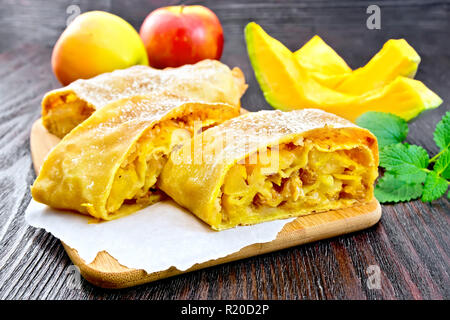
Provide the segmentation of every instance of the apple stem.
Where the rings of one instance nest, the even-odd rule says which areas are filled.
[[[180,8],[180,14],[182,14],[183,10],[185,6],[186,5],[181,5]]]

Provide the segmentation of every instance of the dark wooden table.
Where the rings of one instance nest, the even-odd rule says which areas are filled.
[[[163,1],[58,1],[22,1],[0,0],[0,299],[286,299],[450,299],[450,274],[449,201],[444,198],[427,205],[419,201],[383,206],[382,222],[368,230],[215,267],[138,287],[116,291],[100,289],[83,280],[81,288],[71,289],[71,263],[58,239],[46,232],[26,226],[24,212],[30,200],[29,187],[35,178],[29,152],[29,135],[31,124],[40,116],[40,101],[45,92],[59,86],[51,71],[50,60],[52,46],[65,27],[68,5],[77,4],[82,12],[95,9],[107,10],[121,16],[138,28],[148,12],[163,5]],[[272,2],[252,1],[239,2],[230,0],[198,2],[207,5],[217,13],[223,25],[226,41],[222,62],[243,69],[250,87],[243,99],[243,106],[251,110],[269,109],[255,80],[246,52],[243,34],[244,25],[253,19],[294,51],[315,34],[319,34],[347,60],[353,68],[361,66],[390,38],[405,38],[421,54],[422,60],[417,76],[445,100],[439,109],[422,114],[410,124],[408,142],[422,145],[433,155],[438,150],[431,137],[435,124],[449,108],[450,94],[450,7],[447,1],[401,1],[377,2],[381,8],[381,30],[366,29],[366,9],[373,1],[276,1]],[[381,273],[381,290],[367,287],[368,269],[371,265],[379,266]]]

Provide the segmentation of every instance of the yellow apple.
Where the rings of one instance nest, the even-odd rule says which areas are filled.
[[[61,35],[54,47],[52,55],[52,67],[55,75],[62,85],[66,85],[78,79],[87,79],[102,73],[110,72],[116,69],[121,69],[136,65],[148,65],[148,60],[146,50],[140,36],[130,24],[118,16],[102,11],[90,11],[82,14],[76,18],[72,22]]]

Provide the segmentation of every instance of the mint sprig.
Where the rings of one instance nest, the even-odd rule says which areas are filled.
[[[437,160],[434,166],[434,171],[439,175],[446,179],[450,179],[450,150],[447,149],[444,153],[443,152]]]
[[[399,177],[400,180],[410,182],[422,183],[426,180],[427,173],[426,169],[429,163],[429,157],[426,150],[419,146],[397,143],[398,144],[387,145],[380,153],[380,166],[384,167],[389,173]]]
[[[437,146],[443,151],[448,150],[450,143],[450,111],[446,113],[446,114],[436,126],[436,128],[434,134],[434,140]]]
[[[444,195],[448,188],[450,175],[450,112],[447,112],[437,125],[434,134],[434,140],[441,151],[431,159],[425,149],[420,146],[403,143],[408,133],[408,127],[406,122],[398,116],[389,113],[377,112],[367,112],[359,117],[356,121],[358,125],[371,131],[377,138],[379,144],[380,164],[385,170],[384,176],[380,178],[375,188],[375,196],[381,202],[392,202],[407,201],[420,198],[425,202],[430,202],[439,198]]]
[[[425,181],[424,188],[421,200],[425,202],[430,202],[439,198],[447,191],[448,187],[448,181],[438,175],[434,170],[428,173]]]
[[[380,149],[388,145],[402,142],[406,139],[408,132],[408,126],[405,120],[395,115],[387,113],[379,112],[366,112],[359,117],[356,122],[359,126],[367,129],[371,131],[377,138]]]
[[[382,203],[389,202],[410,201],[408,200],[416,199],[422,195],[423,191],[423,185],[420,183],[411,182],[399,180],[395,175],[390,174],[386,174],[381,178],[379,179],[378,183],[375,188],[375,197]]]

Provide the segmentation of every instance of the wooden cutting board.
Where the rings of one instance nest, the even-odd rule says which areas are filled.
[[[290,223],[286,224],[275,240],[271,242],[254,244],[246,247],[237,252],[219,259],[197,264],[185,271],[180,271],[174,268],[159,272],[147,274],[144,270],[130,269],[118,263],[116,259],[104,251],[99,253],[93,262],[87,264],[78,256],[77,251],[62,243],[65,249],[73,263],[80,268],[81,275],[87,280],[95,285],[106,288],[120,288],[129,287],[165,278],[200,269],[269,252],[332,237],[360,230],[367,228],[377,223],[381,217],[381,208],[379,202],[375,199],[368,204],[348,209],[332,211],[300,217]],[[31,151],[34,168],[37,175],[48,152],[61,140],[48,132],[42,124],[41,118],[32,125],[30,140]]]

